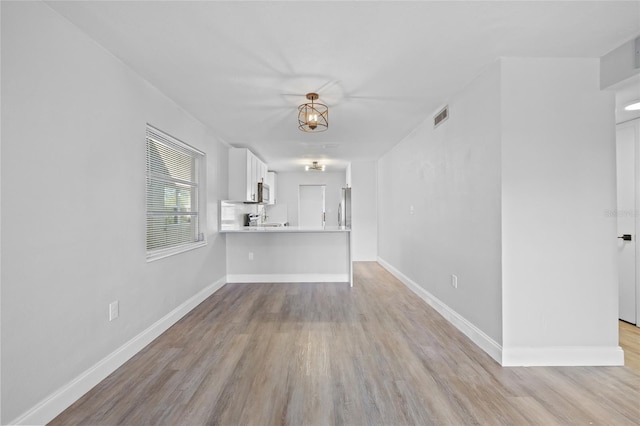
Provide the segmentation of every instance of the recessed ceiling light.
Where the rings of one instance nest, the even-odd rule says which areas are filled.
[[[640,110],[640,101],[635,101],[625,106],[624,109],[628,111],[635,111]]]

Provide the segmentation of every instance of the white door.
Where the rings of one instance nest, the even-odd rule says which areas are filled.
[[[636,324],[636,214],[636,156],[635,152],[636,146],[634,127],[625,126],[617,128],[616,147],[617,173],[617,216],[619,281],[619,318],[630,323]],[[625,235],[630,236],[631,240],[623,239]]]
[[[325,216],[325,185],[299,185],[299,226],[309,228],[320,228],[324,226]]]

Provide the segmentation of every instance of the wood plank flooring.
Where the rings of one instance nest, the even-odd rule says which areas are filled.
[[[619,321],[619,345],[623,348],[625,355],[625,366],[635,371],[640,374],[640,328],[623,321]]]
[[[640,375],[625,367],[503,368],[376,263],[355,263],[353,289],[346,284],[227,284],[55,419],[51,424],[125,425],[277,425],[376,424],[383,425],[454,425],[595,424],[636,425],[640,423]]]

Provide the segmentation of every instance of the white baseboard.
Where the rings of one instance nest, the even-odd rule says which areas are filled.
[[[349,273],[343,274],[231,274],[227,275],[227,283],[294,283],[298,282],[302,283],[309,282],[349,282]]]
[[[502,366],[620,366],[624,365],[624,353],[621,347],[545,347],[543,348],[504,348],[502,354]]]
[[[8,424],[15,425],[39,425],[48,423],[91,389],[122,365],[207,298],[221,288],[226,282],[226,276],[206,287],[163,317],[129,341],[67,384],[51,394],[22,415]]]
[[[624,365],[624,353],[620,347],[553,347],[531,348],[504,348],[445,304],[387,262],[382,259],[378,258],[380,264],[422,299],[431,306],[495,360],[503,366],[507,367],[526,366],[620,366]]]
[[[502,363],[502,346],[495,341],[478,328],[419,285],[383,259],[378,257],[378,262],[393,275],[446,319],[459,330],[468,337],[478,346],[499,363]]]

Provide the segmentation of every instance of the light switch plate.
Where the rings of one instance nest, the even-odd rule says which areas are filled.
[[[119,303],[118,301],[114,301],[109,304],[109,321],[113,321],[114,319],[118,318],[119,314]]]

